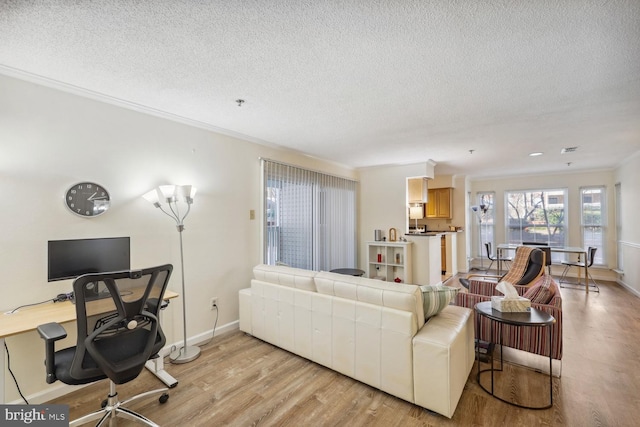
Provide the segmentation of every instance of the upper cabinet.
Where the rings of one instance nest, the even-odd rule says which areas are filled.
[[[425,203],[427,200],[427,178],[418,177],[420,178],[407,178],[407,185],[408,203]]]
[[[453,210],[452,207],[452,196],[453,188],[435,188],[428,190],[428,197],[426,217],[428,218],[447,219],[451,219]]]

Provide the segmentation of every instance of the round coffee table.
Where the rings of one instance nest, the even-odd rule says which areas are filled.
[[[490,368],[485,369],[481,369],[480,351],[476,351],[476,359],[478,367],[477,380],[479,386],[486,392],[492,396],[506,403],[519,407],[529,409],[546,409],[551,407],[553,403],[552,364],[552,326],[555,322],[555,318],[551,315],[538,309],[532,308],[525,312],[501,312],[492,308],[491,301],[477,303],[474,308],[479,315],[477,319],[477,330],[480,331],[480,318],[485,317],[491,320],[490,325],[489,337],[493,338],[493,326],[495,322],[499,328],[499,342],[494,344],[500,344],[500,365],[499,369],[494,368],[493,352],[490,352],[489,357]],[[503,369],[503,356],[502,352],[503,332],[503,324],[525,327],[548,327],[549,337],[549,404],[542,406],[528,406],[515,403],[496,395],[494,391],[494,372],[501,372]],[[491,372],[491,391],[483,386],[480,380],[481,374]]]
[[[354,276],[363,276],[365,273],[365,271],[360,269],[352,268],[340,268],[336,269],[330,270],[330,272],[335,273]]]

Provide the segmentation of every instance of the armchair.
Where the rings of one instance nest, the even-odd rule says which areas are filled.
[[[562,360],[562,300],[559,287],[552,277],[545,274],[541,276],[530,286],[514,285],[519,295],[531,297],[531,306],[551,314],[556,320],[552,327],[553,340],[551,346],[552,359]],[[547,328],[529,328],[511,325],[503,325],[503,345],[520,350],[545,356],[549,356],[549,345]],[[473,309],[477,303],[491,300],[492,295],[503,295],[494,289],[497,283],[477,280],[471,280],[468,294],[460,292],[456,295],[455,305],[461,306]],[[476,330],[476,339],[489,342],[498,342],[498,329],[494,328],[493,338],[489,336],[490,326],[490,319],[477,315],[475,326],[477,330],[477,321],[480,317],[480,331]],[[544,289],[544,298],[537,290]],[[544,272],[544,262],[542,268]]]
[[[491,282],[494,286],[500,281],[506,281],[515,285],[527,285],[532,283],[540,277],[544,272],[544,268],[546,264],[546,255],[544,251],[538,248],[525,246],[521,246],[516,249],[516,253],[511,263],[511,269],[501,276],[482,274],[471,274],[464,278],[459,279],[461,285],[468,289],[470,288],[470,282],[477,281]]]
[[[157,355],[164,345],[166,340],[158,322],[158,314],[167,284],[172,271],[171,264],[142,270],[92,274],[86,274],[75,279],[73,285],[77,322],[77,341],[75,346],[55,351],[55,342],[67,336],[66,331],[59,323],[47,323],[36,328],[45,342],[46,382],[52,383],[58,380],[71,385],[85,384],[107,378],[111,381],[109,393],[99,410],[71,422],[69,426],[76,426],[94,420],[99,420],[98,425],[109,422],[116,417],[121,417],[151,426],[157,425],[144,416],[125,408],[126,403],[160,392],[160,404],[168,400],[167,388],[150,391],[120,402],[116,390],[116,384],[122,384],[137,378],[149,359]]]

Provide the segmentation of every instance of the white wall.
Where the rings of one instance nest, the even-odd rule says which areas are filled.
[[[208,307],[210,297],[219,296],[220,318],[217,325],[228,325],[238,320],[238,290],[249,285],[252,266],[260,262],[260,220],[249,220],[249,210],[253,208],[260,219],[260,156],[352,178],[356,176],[355,172],[308,157],[267,147],[27,82],[0,75],[0,193],[1,197],[0,221],[3,225],[0,262],[3,309],[53,298],[57,293],[71,291],[71,281],[47,283],[47,240],[93,237],[131,236],[133,268],[169,263],[175,266],[169,288],[180,293],[179,237],[174,222],[139,196],[155,186],[164,183],[191,184],[199,188],[192,210],[185,222],[184,244],[188,337],[198,336],[213,329],[214,314]],[[35,332],[7,339],[12,366],[24,393],[29,396],[49,389],[44,380],[44,347]],[[64,207],[63,194],[73,184],[82,181],[94,181],[106,187],[112,198],[112,208],[102,216],[88,219],[73,215]],[[182,339],[182,302],[177,298],[163,314],[163,326],[170,344]],[[7,380],[5,388],[7,402],[19,399],[13,383]]]
[[[617,169],[615,176],[615,182],[620,183],[621,189],[620,235],[618,237],[621,253],[623,274],[619,278],[619,283],[633,291],[636,295],[640,296],[640,221],[637,216],[640,211],[640,193],[638,190],[640,183],[640,152],[637,152],[634,156]]]

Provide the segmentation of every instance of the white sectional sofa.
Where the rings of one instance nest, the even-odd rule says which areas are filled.
[[[447,306],[438,314],[425,322],[421,289],[415,285],[389,283],[371,279],[326,272],[317,272],[281,266],[258,265],[254,269],[251,287],[240,291],[240,329],[251,335],[393,395],[450,418],[455,410],[474,362],[474,332],[472,311],[463,307]]]

